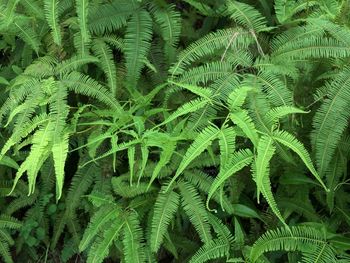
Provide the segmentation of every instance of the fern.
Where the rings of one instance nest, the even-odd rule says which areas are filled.
[[[304,260],[307,262],[318,262],[311,259],[315,259],[315,254],[320,256],[324,252],[327,256],[324,255],[320,258],[321,262],[327,262],[328,258],[334,259],[334,255],[332,250],[324,236],[322,232],[314,228],[303,226],[290,227],[290,232],[285,228],[280,228],[275,230],[271,230],[267,232],[261,237],[259,238],[253,246],[250,255],[252,262],[256,262],[259,257],[264,253],[268,251],[284,250],[287,251],[299,251],[303,253]]]
[[[47,22],[51,29],[54,42],[58,45],[61,45],[62,38],[61,35],[61,30],[59,25],[58,14],[58,2],[55,0],[46,0],[44,1],[45,9],[45,14]]]
[[[128,24],[128,28],[125,37],[125,46],[124,50],[126,59],[127,79],[128,85],[133,89],[135,89],[136,83],[139,78],[148,52],[150,47],[150,42],[152,35],[152,23],[150,15],[147,11],[142,10],[133,14],[129,23]]]
[[[208,126],[206,129],[201,132],[188,149],[181,162],[174,176],[165,191],[169,190],[170,186],[174,183],[178,176],[182,175],[181,174],[192,161],[197,157],[211,144],[213,140],[217,138],[219,132],[217,128],[212,126]]]
[[[179,195],[175,192],[170,191],[166,192],[160,192],[154,207],[154,212],[152,220],[151,236],[150,237],[151,244],[151,248],[153,252],[157,252],[162,242],[168,226],[172,218],[178,207],[179,203]]]

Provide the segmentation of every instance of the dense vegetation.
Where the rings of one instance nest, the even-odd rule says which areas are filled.
[[[0,6],[0,177],[0,254],[3,262],[197,262],[350,262],[350,191],[348,171],[350,152],[349,120],[350,114],[350,0],[239,0],[2,0]]]

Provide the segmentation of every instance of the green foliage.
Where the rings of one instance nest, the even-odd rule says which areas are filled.
[[[350,154],[349,120],[350,116],[350,45],[349,0],[314,1],[188,0],[75,0],[9,0],[0,5],[0,176],[0,254],[3,262],[215,262],[349,262],[350,224],[348,170]]]

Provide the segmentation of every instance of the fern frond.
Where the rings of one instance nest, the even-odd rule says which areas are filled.
[[[220,151],[220,171],[222,171],[224,167],[227,163],[230,163],[233,157],[235,149],[235,142],[236,134],[233,128],[225,126],[220,129],[219,137],[218,135]]]
[[[282,49],[280,49],[272,54],[280,59],[295,59],[318,58],[341,58],[350,56],[350,48],[339,41],[331,38],[319,37],[311,37],[307,39],[301,39],[294,42],[291,42]]]
[[[318,169],[320,175],[323,176],[327,169],[337,146],[344,131],[348,125],[348,121],[350,116],[349,100],[350,92],[350,68],[346,67],[336,77],[332,82],[326,84],[327,92],[327,97],[315,114],[313,121],[313,125],[312,138],[316,153],[316,161]]]
[[[273,138],[279,142],[286,146],[292,150],[299,156],[306,166],[314,176],[319,182],[324,189],[328,192],[329,191],[325,185],[317,172],[314,167],[310,157],[307,151],[301,142],[300,142],[291,134],[285,131],[277,131],[273,133]]]
[[[212,240],[207,210],[206,212],[205,206],[196,189],[193,185],[187,182],[180,182],[179,187],[182,199],[182,205],[184,209],[192,224],[193,224],[203,243],[208,243]]]
[[[310,252],[321,247],[325,246],[329,246],[325,238],[324,234],[320,231],[314,228],[302,226],[294,226],[289,229],[285,228],[278,228],[274,230],[270,230],[258,239],[254,244],[251,250],[250,257],[252,262],[256,262],[260,256],[266,252],[282,250],[287,251],[293,251]]]
[[[262,89],[267,95],[269,102],[274,106],[293,106],[293,95],[286,85],[286,83],[284,82],[278,77],[273,74],[265,73],[260,73],[260,74],[256,76],[257,80],[261,83],[262,87]]]
[[[69,73],[73,71],[77,70],[82,66],[86,64],[92,63],[96,63],[99,61],[98,58],[88,55],[81,56],[77,55],[76,56],[72,56],[72,57],[63,61],[58,64],[55,70],[58,74],[62,74]]]
[[[51,29],[54,42],[58,45],[60,46],[62,41],[61,32],[58,16],[58,1],[56,0],[45,0],[44,3],[44,7],[46,20],[48,24]]]
[[[251,87],[244,86],[234,90],[234,91],[230,93],[228,100],[228,104],[231,111],[235,111],[240,109],[239,108],[243,105],[245,101],[247,96],[248,96],[248,92],[253,91],[253,88]]]
[[[219,50],[227,48],[234,48],[238,46],[243,49],[249,45],[250,41],[249,35],[248,38],[245,33],[238,29],[233,28],[231,29],[224,29],[207,35],[193,43],[187,48],[178,55],[178,61],[168,70],[172,77],[184,73],[185,69],[189,65],[194,61],[205,56],[213,55]]]
[[[157,189],[158,188],[153,187],[149,188],[147,183],[141,182],[140,181],[137,185],[128,183],[125,181],[130,180],[127,176],[119,176],[117,177],[113,177],[112,179],[112,183],[113,189],[116,194],[121,196],[125,198],[132,198],[136,196],[145,194],[149,192],[151,192]]]
[[[209,208],[209,202],[211,198],[217,189],[222,186],[223,183],[231,176],[235,173],[251,163],[253,159],[253,155],[251,151],[249,150],[240,150],[242,151],[235,152],[229,162],[222,164],[224,167],[219,173],[212,183],[208,192],[207,203],[206,201],[207,207],[208,210]]]
[[[119,236],[121,231],[125,224],[126,223],[120,220],[114,220],[109,225],[103,232],[98,240],[94,243],[90,249],[87,260],[88,263],[102,263],[104,259],[108,256],[109,248],[118,237]]]
[[[179,83],[171,81],[168,82],[171,84],[176,85],[176,86],[189,91],[209,101],[211,100],[212,92],[210,89],[204,88],[197,86],[189,84],[183,83]]]
[[[152,219],[152,224],[150,238],[150,244],[152,252],[157,252],[164,239],[164,236],[171,221],[175,213],[178,208],[180,199],[178,194],[173,191],[164,192],[165,186],[160,191],[154,206],[154,211]]]
[[[18,229],[22,227],[22,223],[20,221],[13,217],[8,215],[0,215],[0,228],[7,228],[14,229]]]
[[[214,239],[207,243],[202,246],[190,260],[189,262],[192,263],[203,263],[208,261],[211,260],[229,256],[229,253],[230,245],[228,244],[224,241],[219,238],[220,239]]]
[[[11,256],[10,250],[9,248],[9,244],[6,242],[1,238],[0,239],[0,254],[2,258],[4,261],[4,263],[12,263],[14,262]]]
[[[201,98],[196,98],[198,99],[194,99],[184,104],[180,107],[174,112],[167,117],[159,126],[171,122],[179,117],[196,111],[202,108],[209,103],[209,101],[205,99]]]
[[[155,19],[155,21],[159,26],[161,30],[161,35],[164,41],[166,41],[169,45],[174,46],[177,44],[181,31],[181,18],[180,13],[175,10],[175,6],[171,4],[166,6],[166,8],[160,8],[160,7],[156,5],[152,5],[151,12]]]
[[[100,61],[100,65],[106,76],[108,81],[108,85],[110,88],[110,90],[114,97],[117,93],[117,81],[116,74],[117,76],[116,68],[113,57],[112,52],[112,50],[103,42],[99,40],[94,40],[93,43],[92,47],[94,54],[98,57]]]
[[[136,263],[140,263],[144,262],[145,258],[144,247],[143,240],[142,231],[138,217],[136,212],[130,212],[124,216],[123,239],[124,251],[124,256],[125,262]]]
[[[88,76],[82,74],[77,72],[72,72],[68,75],[66,75],[59,81],[68,87],[67,88],[73,91],[76,93],[91,97],[103,103],[120,112],[122,112],[121,104],[117,101],[109,91],[93,79]]]
[[[126,25],[128,17],[134,13],[139,6],[135,1],[124,0],[120,0],[115,2],[98,5],[93,9],[89,11],[88,23],[88,27],[91,31],[93,33],[97,35],[102,35],[107,32],[109,33],[118,29]]]
[[[211,145],[212,141],[218,137],[219,131],[216,127],[211,126],[207,126],[201,133],[200,132],[193,142],[189,147],[186,152],[174,176],[171,180],[166,190],[166,192],[175,181],[182,173],[190,163],[204,151],[205,151],[207,147]]]
[[[104,225],[112,221],[117,222],[121,222],[120,218],[119,217],[121,212],[119,207],[111,206],[112,205],[108,205],[102,207],[93,215],[87,228],[85,231],[81,241],[79,245],[79,250],[81,251],[85,250],[97,234],[101,231],[102,231]]]
[[[146,10],[142,10],[138,12],[135,12],[129,21],[125,37],[125,44],[124,51],[126,60],[127,78],[128,85],[133,89],[136,89],[136,85],[141,73],[141,69],[143,68],[146,57],[150,48],[150,44],[152,36],[152,20],[150,15]]]
[[[257,156],[254,164],[255,166],[253,177],[256,183],[257,187],[257,196],[258,202],[259,204],[259,199],[260,193],[263,187],[264,178],[270,176],[270,161],[272,158],[275,152],[276,148],[273,144],[273,139],[269,136],[263,135],[259,140],[257,150]]]
[[[255,8],[248,4],[232,0],[227,0],[227,12],[230,16],[231,19],[250,30],[257,32],[265,31],[269,28],[266,27],[267,22],[264,16],[257,10]]]
[[[231,113],[230,112],[230,117],[233,122],[240,128],[241,128],[245,135],[251,140],[254,145],[257,145],[259,136],[258,135],[253,121],[246,110],[243,110]]]
[[[89,0],[76,0],[76,12],[78,16],[78,21],[81,35],[83,44],[84,43],[86,43],[90,42],[90,33],[88,29],[88,20]]]
[[[296,114],[309,113],[307,112],[302,110],[291,106],[279,106],[281,107],[276,107],[270,110],[266,113],[266,120],[267,120],[269,125],[272,126],[276,125],[279,120],[280,119],[290,114]]]
[[[209,62],[201,66],[195,67],[192,68],[182,74],[181,75],[177,81],[180,83],[186,83],[193,84],[195,85],[200,83],[205,85],[216,80],[232,75],[232,64],[228,62],[224,61],[215,61],[213,62]]]

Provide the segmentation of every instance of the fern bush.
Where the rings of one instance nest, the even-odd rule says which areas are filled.
[[[350,152],[349,122],[350,118],[350,2],[346,0],[295,1],[205,0],[61,0],[4,0],[0,5],[0,47],[1,51],[0,84],[0,208],[0,254],[3,262],[138,262],[277,262],[350,262],[350,223],[348,171]]]

